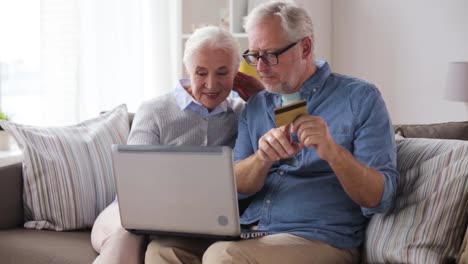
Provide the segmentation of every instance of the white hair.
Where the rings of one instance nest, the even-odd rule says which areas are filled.
[[[188,72],[191,72],[193,65],[192,60],[195,54],[199,52],[202,49],[207,47],[216,48],[222,49],[228,52],[232,52],[234,66],[235,70],[239,68],[240,60],[239,44],[232,34],[225,30],[215,26],[207,26],[197,29],[193,33],[186,42],[184,51],[183,62]]]
[[[275,1],[263,3],[254,8],[246,18],[245,20],[244,27],[247,33],[248,33],[260,23],[273,16],[277,16],[281,18],[281,24],[283,29],[288,35],[292,42],[298,41],[305,37],[311,36],[313,42],[314,40],[313,24],[310,16],[306,10],[298,6],[292,1],[287,2],[285,1]]]

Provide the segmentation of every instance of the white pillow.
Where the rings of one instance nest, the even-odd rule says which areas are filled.
[[[125,144],[129,133],[128,113],[125,105],[120,105],[111,111],[94,118],[72,126],[56,127],[39,127],[23,125],[4,121],[0,121],[0,125],[14,137],[23,153],[23,202],[26,221],[24,228],[45,229],[60,231],[90,228],[97,216],[115,198],[115,189],[110,152],[112,143]]]

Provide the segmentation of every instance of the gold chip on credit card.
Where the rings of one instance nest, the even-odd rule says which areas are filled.
[[[288,105],[277,108],[274,110],[276,122],[277,127],[287,125],[293,122],[299,115],[303,114],[307,114],[306,101],[302,100]]]

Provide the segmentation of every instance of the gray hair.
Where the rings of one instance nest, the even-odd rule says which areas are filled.
[[[239,69],[240,59],[239,44],[232,34],[227,31],[215,26],[207,26],[197,29],[193,33],[186,42],[184,51],[183,62],[185,66],[187,71],[190,72],[193,66],[192,60],[194,55],[204,48],[208,47],[215,48],[219,48],[224,50],[228,52],[232,52],[234,63],[234,68]]]
[[[281,18],[283,30],[287,33],[291,41],[295,42],[305,37],[310,36],[314,42],[314,36],[312,19],[306,10],[296,5],[294,2],[275,1],[273,2],[266,2],[254,8],[250,13],[245,20],[244,27],[247,33],[251,31],[256,26],[263,21],[276,15]]]

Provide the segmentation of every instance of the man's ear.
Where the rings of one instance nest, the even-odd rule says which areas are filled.
[[[313,51],[313,41],[311,37],[310,36],[302,39],[300,44],[302,48],[302,58],[307,58]]]

